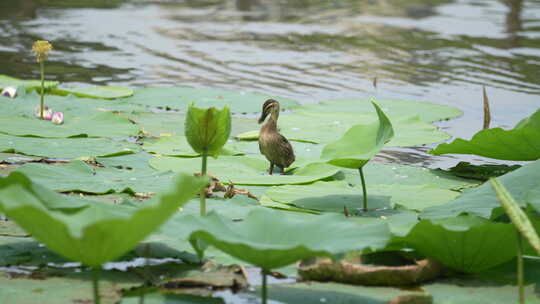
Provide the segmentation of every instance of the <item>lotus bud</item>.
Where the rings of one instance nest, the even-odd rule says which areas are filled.
[[[48,106],[45,106],[44,108],[43,115],[43,119],[46,120],[51,120],[53,116],[53,112],[52,109],[48,108]],[[36,117],[40,117],[40,108],[39,106],[35,108],[35,113]]]
[[[40,63],[45,61],[48,57],[48,53],[52,50],[52,46],[48,41],[38,40],[33,44],[32,49],[36,57],[37,62]]]
[[[63,124],[64,118],[64,116],[62,112],[55,112],[52,116],[52,120],[51,120],[53,124],[57,124],[58,125]]]
[[[7,87],[3,89],[1,95],[6,97],[13,98],[17,97],[17,88],[15,87]]]
[[[210,155],[214,157],[218,156],[223,146],[227,141],[229,137],[231,129],[231,117],[229,108],[226,105],[223,109],[219,110],[213,107],[209,108],[196,108],[193,104],[188,107],[187,116],[185,120],[185,135],[189,144],[197,153]]]

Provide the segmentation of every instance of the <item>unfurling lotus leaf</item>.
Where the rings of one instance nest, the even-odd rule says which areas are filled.
[[[214,107],[206,108],[196,108],[193,104],[188,107],[187,116],[185,122],[185,135],[190,145],[197,153],[210,155],[211,156],[216,157],[221,149],[227,141],[229,137],[231,129],[231,117],[229,108],[226,105],[223,109],[219,110]]]
[[[376,103],[372,101],[377,113],[378,121],[368,124],[360,124],[352,127],[339,139],[326,145],[322,151],[321,158],[333,165],[346,168],[357,169],[362,167],[374,156],[379,152],[382,148],[394,135],[393,127],[389,119]]]

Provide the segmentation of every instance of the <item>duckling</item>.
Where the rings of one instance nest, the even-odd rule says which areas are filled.
[[[282,174],[284,174],[285,168],[289,167],[295,160],[295,157],[293,149],[289,141],[282,135],[278,132],[277,123],[280,110],[280,106],[279,102],[273,99],[269,99],[263,104],[261,117],[258,119],[259,124],[263,123],[268,115],[270,115],[270,117],[266,123],[261,127],[259,137],[259,148],[261,153],[270,161],[269,174],[272,176],[274,165],[281,169]]]

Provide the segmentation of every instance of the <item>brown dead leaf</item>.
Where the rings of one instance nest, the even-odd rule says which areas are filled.
[[[397,286],[412,285],[436,278],[444,272],[444,266],[435,260],[427,259],[421,260],[412,265],[396,266],[376,266],[344,261],[334,262],[328,258],[318,258],[302,261],[298,270],[299,275],[305,280],[324,281],[331,281],[361,285],[384,286]]]

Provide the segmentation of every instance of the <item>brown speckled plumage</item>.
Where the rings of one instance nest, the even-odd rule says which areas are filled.
[[[277,122],[279,115],[280,105],[276,100],[270,99],[264,103],[262,110],[262,114],[259,120],[259,123],[263,123],[268,115],[270,115],[270,117],[266,123],[260,128],[259,143],[259,147],[260,151],[270,162],[269,174],[272,174],[274,165],[280,168],[282,172],[294,162],[295,158],[294,152],[292,147],[288,140],[284,136],[279,133],[277,126]]]

